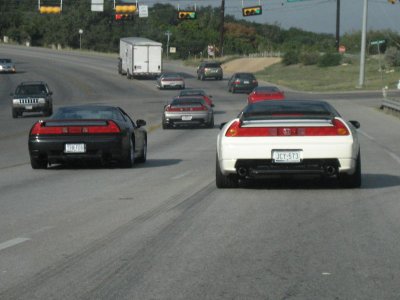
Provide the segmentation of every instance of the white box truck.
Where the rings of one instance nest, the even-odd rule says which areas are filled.
[[[160,75],[162,71],[162,43],[157,42],[146,38],[138,37],[126,37],[120,39],[120,44],[118,70],[119,74],[126,75],[129,79],[133,77],[156,77]]]

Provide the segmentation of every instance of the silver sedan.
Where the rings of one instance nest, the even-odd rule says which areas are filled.
[[[208,106],[204,99],[197,97],[180,97],[178,98],[174,98],[170,104],[165,106],[162,119],[162,125],[163,129],[166,129],[179,126],[205,126],[209,128],[214,128],[214,113],[212,108]]]
[[[185,82],[184,78],[180,75],[176,73],[165,73],[163,74],[157,78],[157,87],[160,89],[172,88],[177,89],[177,88],[181,89],[185,89]]]

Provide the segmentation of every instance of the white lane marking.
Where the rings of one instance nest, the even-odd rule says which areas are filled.
[[[396,162],[400,164],[400,157],[398,155],[391,151],[383,147],[382,147],[384,151],[392,157]],[[360,134],[364,135],[367,138],[372,141],[376,141],[373,137],[364,132],[360,130],[359,129]]]
[[[360,133],[369,139],[373,141],[375,141],[375,139],[374,138],[363,131],[362,130],[358,130],[359,134]]]
[[[175,176],[171,178],[174,179],[179,179],[184,177],[190,174],[191,172],[192,171],[187,171],[183,173]]]
[[[327,272],[323,272],[322,275],[327,276],[331,275],[331,273]]]
[[[31,239],[28,238],[17,238],[1,243],[0,246],[0,251],[5,249],[19,244],[27,241]]]

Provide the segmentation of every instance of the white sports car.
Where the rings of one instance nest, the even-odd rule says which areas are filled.
[[[361,171],[360,148],[356,130],[361,125],[356,121],[345,121],[340,115],[329,103],[322,101],[294,100],[258,102],[248,105],[237,117],[224,125],[219,133],[217,143],[216,174],[216,184],[218,188],[233,188],[238,186],[239,179],[252,179],[286,175],[296,176],[313,175],[338,179],[341,186],[348,188],[357,188],[361,186]]]

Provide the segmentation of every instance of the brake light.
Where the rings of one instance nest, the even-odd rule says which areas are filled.
[[[340,136],[349,135],[349,132],[347,128],[344,123],[337,119],[333,119],[332,126],[302,127],[241,127],[239,121],[235,121],[229,128],[224,136],[231,137],[251,137],[274,136],[287,136],[285,137],[294,136]]]
[[[234,81],[234,84],[240,84],[240,80],[238,79]]]
[[[30,135],[50,135],[73,134],[94,134],[117,133],[121,132],[120,128],[114,121],[108,120],[105,125],[75,126],[46,126],[46,122],[40,121],[34,124],[30,132]]]

